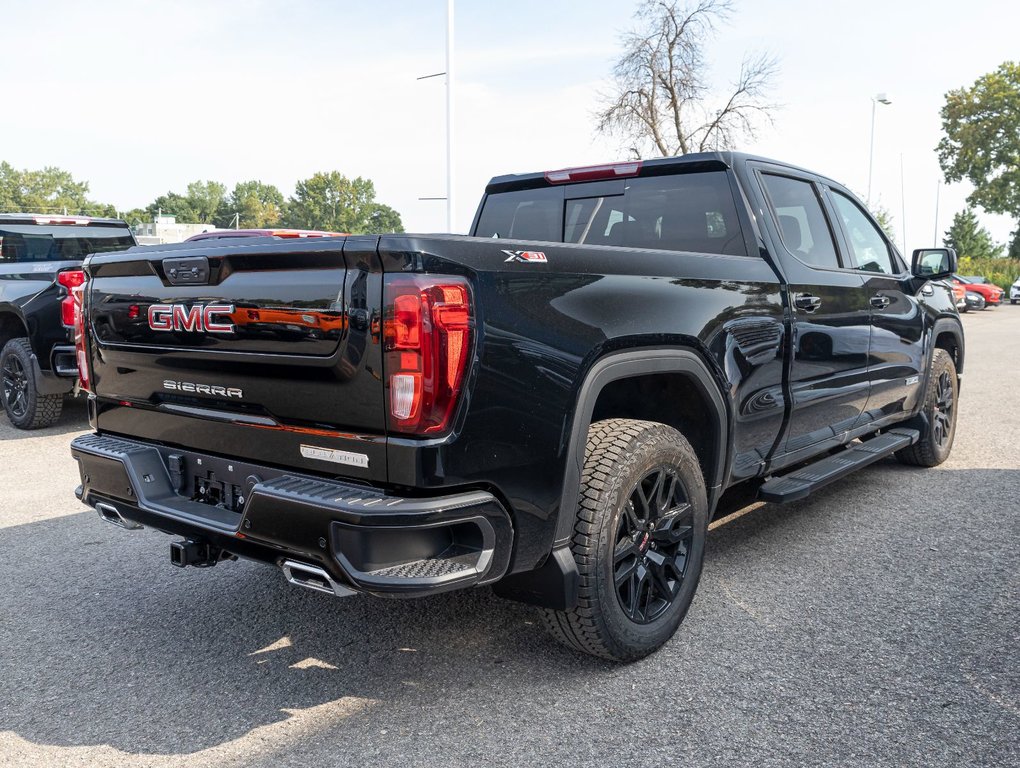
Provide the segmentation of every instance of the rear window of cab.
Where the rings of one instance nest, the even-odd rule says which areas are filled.
[[[81,260],[90,254],[123,250],[136,244],[129,230],[123,227],[42,226],[30,225],[0,225],[0,263],[12,263]]]
[[[627,179],[620,192],[618,185],[611,194],[581,196],[568,185],[494,193],[486,196],[474,235],[482,237],[615,246],[732,255],[747,255],[729,180],[724,170]],[[580,189],[591,190],[594,185],[580,185]]]

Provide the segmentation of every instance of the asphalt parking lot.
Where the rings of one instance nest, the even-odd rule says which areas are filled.
[[[968,350],[956,446],[949,462],[931,471],[882,462],[798,504],[757,507],[712,529],[702,585],[681,631],[663,650],[642,662],[620,667],[573,654],[546,637],[529,608],[502,601],[486,590],[404,602],[359,598],[338,600],[290,587],[273,568],[241,561],[203,570],[171,568],[166,536],[152,531],[127,533],[101,521],[72,497],[78,476],[66,444],[87,427],[81,405],[71,403],[58,426],[37,433],[19,433],[0,420],[0,765],[167,766],[180,764],[236,766],[559,764],[577,765],[1020,766],[1020,305],[965,316]]]

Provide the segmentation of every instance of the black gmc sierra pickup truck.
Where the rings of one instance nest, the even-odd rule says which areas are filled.
[[[89,254],[126,249],[136,244],[128,225],[122,220],[31,214],[0,214],[0,382],[0,401],[12,425],[23,430],[48,426],[60,417],[64,394],[71,392],[78,378],[73,339],[73,291],[85,281],[80,262]]]
[[[170,545],[173,564],[207,566],[240,556],[275,564],[293,584],[337,595],[413,596],[489,583],[501,595],[539,605],[550,632],[575,649],[621,661],[651,653],[673,634],[692,601],[702,567],[709,519],[736,499],[793,500],[892,453],[909,465],[934,466],[948,457],[954,435],[965,339],[945,276],[955,269],[955,253],[945,249],[916,250],[910,268],[866,209],[844,187],[819,175],[765,159],[728,152],[495,178],[488,186],[469,236],[384,235],[296,241],[207,241],[89,257],[83,319],[76,330],[93,434],[75,438],[71,449],[81,469],[78,497],[109,521],[129,529],[147,526],[184,537]]]

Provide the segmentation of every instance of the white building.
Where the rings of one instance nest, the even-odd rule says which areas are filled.
[[[140,245],[155,245],[177,243],[182,242],[193,235],[217,229],[214,224],[183,223],[177,223],[175,215],[156,215],[153,221],[131,226],[137,241]]]

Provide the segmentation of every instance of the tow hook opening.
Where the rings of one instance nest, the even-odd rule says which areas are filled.
[[[172,565],[182,568],[189,566],[200,567],[211,567],[224,560],[237,560],[236,556],[229,553],[204,541],[188,540],[170,543],[170,556]]]

